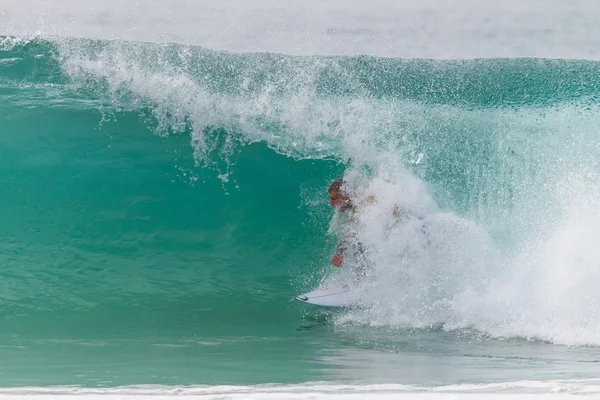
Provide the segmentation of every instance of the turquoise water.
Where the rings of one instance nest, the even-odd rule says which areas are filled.
[[[0,327],[0,386],[251,385],[266,383],[291,384],[319,381],[350,383],[396,383],[418,385],[596,378],[600,325],[596,239],[600,233],[597,133],[600,121],[597,104],[600,64],[590,61],[511,59],[436,61],[365,57],[297,57],[272,54],[224,53],[193,46],[69,39],[23,40],[5,36],[0,47],[0,218],[2,222],[0,300],[4,322]],[[291,298],[337,276],[329,261],[337,240],[327,232],[333,213],[325,193],[331,180],[344,175],[388,201],[411,207],[425,214],[431,230],[427,240],[403,228],[381,236],[385,220],[374,214],[361,232],[376,251],[376,276],[365,294],[363,310],[326,311],[296,302]]]

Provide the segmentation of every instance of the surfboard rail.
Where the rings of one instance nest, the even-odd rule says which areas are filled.
[[[321,287],[313,291],[295,296],[295,299],[304,303],[328,307],[350,307],[353,303],[353,299],[351,287],[347,284],[343,283],[344,284]]]

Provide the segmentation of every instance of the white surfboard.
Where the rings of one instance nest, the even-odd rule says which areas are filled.
[[[349,285],[345,284],[323,287],[318,289],[295,297],[295,299],[302,302],[321,306],[334,307],[348,307],[353,305],[353,294]]]

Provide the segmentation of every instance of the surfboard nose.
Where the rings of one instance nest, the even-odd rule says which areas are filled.
[[[308,299],[308,297],[303,295],[299,295],[301,296],[297,296],[294,298],[300,301],[306,302]]]

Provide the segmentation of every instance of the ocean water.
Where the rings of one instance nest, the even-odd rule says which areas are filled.
[[[599,108],[600,68],[597,51],[598,7],[591,1],[481,4],[470,1],[387,4],[383,2],[179,2],[0,1],[0,308],[0,397],[63,396],[196,395],[205,398],[424,398],[568,395],[598,395],[600,363],[600,251]],[[377,194],[378,206],[361,216],[359,236],[371,251],[372,277],[361,289],[360,307],[344,310],[323,309],[294,301],[293,296],[345,278],[349,268],[334,269],[329,261],[337,243],[329,228],[334,214],[326,198],[329,182],[343,175],[353,185],[355,195]],[[395,203],[423,215],[425,231],[413,222],[391,227],[386,210]]]

